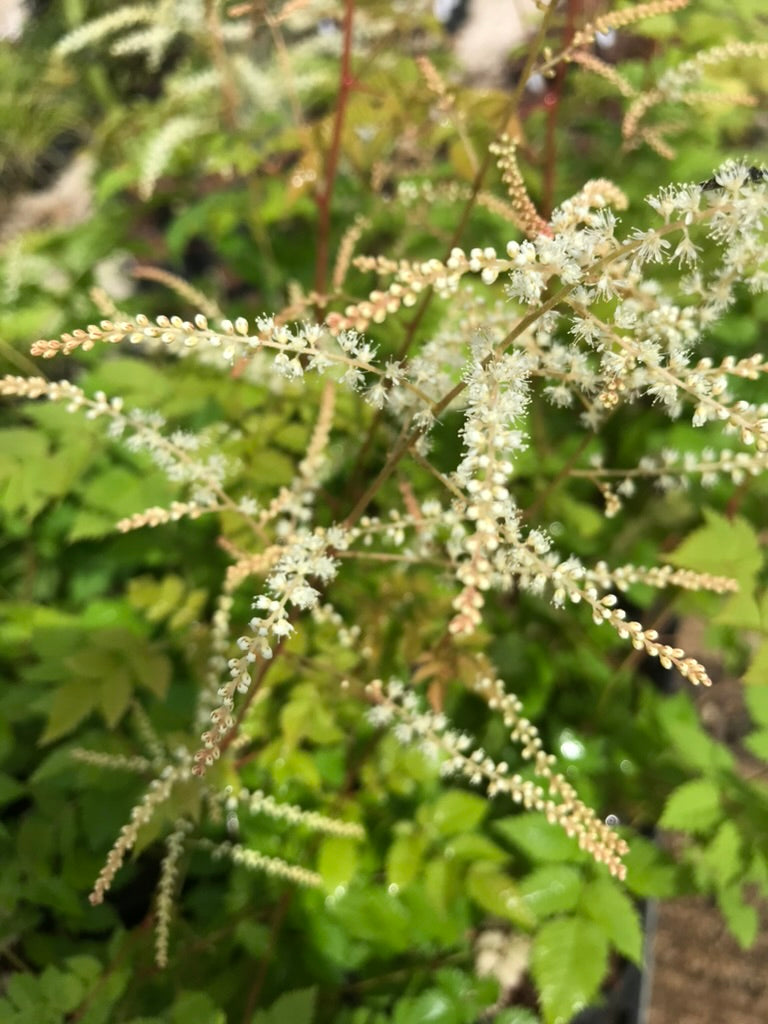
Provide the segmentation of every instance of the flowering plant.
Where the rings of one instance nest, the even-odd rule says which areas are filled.
[[[0,394],[29,400],[28,416],[40,415],[41,398],[83,421],[94,444],[111,445],[161,498],[136,487],[114,525],[123,538],[191,533],[217,568],[198,595],[180,576],[163,599],[152,576],[133,579],[133,604],[166,623],[163,643],[135,658],[113,634],[68,654],[42,740],[62,740],[97,710],[113,729],[131,712],[145,752],[77,746],[69,752],[81,765],[142,775],[147,781],[95,879],[89,901],[101,907],[130,854],[164,838],[155,907],[156,963],[169,961],[172,909],[186,860],[201,851],[306,890],[301,914],[327,914],[337,932],[369,947],[334,950],[335,968],[364,965],[377,955],[365,914],[380,914],[392,951],[460,945],[463,932],[484,912],[522,933],[544,1020],[553,1022],[596,994],[610,951],[640,959],[638,916],[621,883],[637,896],[663,895],[672,866],[621,821],[644,825],[660,817],[614,783],[622,770],[647,782],[655,768],[640,755],[643,737],[661,728],[683,749],[720,763],[721,779],[672,780],[662,824],[696,834],[703,822],[712,846],[733,837],[735,808],[765,798],[744,782],[726,749],[707,737],[685,697],[665,698],[638,688],[639,658],[646,655],[694,688],[712,685],[706,665],[672,635],[667,614],[648,621],[655,591],[722,595],[698,606],[731,625],[760,606],[753,594],[759,565],[714,548],[740,534],[751,554],[758,546],[748,515],[731,524],[724,515],[735,488],[763,474],[768,457],[763,355],[726,352],[712,341],[718,324],[767,290],[766,193],[763,170],[729,158],[709,178],[656,188],[634,229],[622,227],[631,199],[613,181],[593,176],[551,209],[533,199],[523,179],[521,140],[502,130],[487,139],[474,136],[464,101],[423,53],[416,63],[427,108],[456,140],[471,168],[465,183],[406,173],[407,154],[366,154],[372,185],[366,209],[343,227],[330,219],[334,196],[353,175],[365,118],[365,85],[351,73],[356,44],[372,52],[391,26],[376,9],[347,0],[332,34],[339,48],[340,87],[326,125],[325,160],[297,127],[305,149],[290,173],[291,203],[315,186],[317,236],[312,286],[292,281],[278,310],[225,318],[202,289],[163,269],[140,267],[139,276],[169,286],[189,316],[130,312],[137,299],[92,292],[101,320],[33,343],[31,354],[46,370],[64,355],[83,360],[73,377],[6,373]],[[251,26],[238,7],[224,16],[217,3],[125,7],[80,27],[57,44],[59,58],[115,35],[113,54],[140,53],[157,70],[177,31],[210,48],[208,69],[168,77],[166,103],[213,94],[236,140],[265,86],[248,59]],[[603,15],[565,36],[556,55],[543,45],[555,11],[548,7],[500,126],[521,114],[526,82],[572,63],[597,74],[631,100],[621,129],[626,143],[671,156],[662,129],[646,124],[655,105],[692,101],[690,86],[713,64],[763,56],[762,44],[731,44],[701,53],[642,93],[589,50],[597,37],[685,6],[681,0],[663,0]],[[301,40],[310,4],[290,3],[264,20],[275,40],[275,59],[300,68],[266,113],[327,81],[328,61]],[[215,126],[203,114],[165,113],[162,129],[133,169],[140,198],[151,198],[178,146],[195,138],[221,173]],[[714,877],[697,847],[686,865],[703,891],[713,888],[740,937],[737,873],[758,884],[767,860],[748,857],[753,821],[747,812],[728,876]],[[391,255],[356,255],[391,218],[426,205],[462,211],[458,228],[392,239]],[[136,691],[166,697],[175,671],[186,709],[168,728]],[[482,1006],[500,1022],[519,985],[493,969],[498,984]],[[573,764],[604,722],[608,730],[598,768],[580,777]],[[666,537],[690,533],[698,515],[692,495],[708,504],[709,524],[659,557]],[[704,816],[691,828],[688,785],[708,786]],[[560,984],[552,982],[577,940],[590,954]],[[287,165],[286,145],[268,115],[265,148]],[[624,698],[636,702],[637,732],[618,727]],[[154,408],[106,386],[124,378],[135,398],[156,391]],[[273,821],[277,832],[257,831],[249,816]],[[768,709],[759,697],[749,706],[759,725]],[[438,838],[452,841],[451,857],[433,848]],[[499,839],[530,859],[526,871]],[[161,382],[180,380],[181,402]],[[466,895],[458,912],[451,908],[458,885]],[[285,822],[306,838],[285,840]],[[67,436],[64,416],[47,423]],[[321,981],[328,966],[297,981]],[[266,159],[252,180],[269,179]],[[457,784],[440,796],[440,776]],[[499,187],[485,182],[495,163]],[[391,827],[380,835],[381,806]]]

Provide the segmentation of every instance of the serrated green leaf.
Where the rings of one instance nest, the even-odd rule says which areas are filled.
[[[356,872],[359,850],[359,845],[354,839],[338,836],[327,836],[322,841],[318,856],[317,870],[320,875],[327,890],[331,892],[346,888]]]
[[[581,874],[577,869],[565,864],[544,866],[527,875],[520,881],[519,888],[520,894],[535,915],[538,920],[574,909],[577,903],[582,884]]]
[[[5,991],[8,997],[18,1010],[23,1011],[40,1010],[44,998],[37,985],[37,981],[32,975],[19,972],[10,974],[5,983]]]
[[[584,858],[576,840],[566,835],[564,831],[551,824],[542,813],[529,812],[502,818],[493,822],[492,827],[497,834],[520,849],[534,862],[578,862]]]
[[[627,869],[626,884],[628,889],[636,895],[645,898],[667,898],[673,895],[676,889],[676,869],[654,843],[641,836],[635,836],[631,841],[629,853],[623,858]]]
[[[761,629],[763,620],[759,606],[752,593],[745,590],[741,590],[729,596],[715,615],[712,621],[722,626],[732,626],[738,629]]]
[[[344,736],[315,686],[311,683],[295,687],[288,702],[284,706],[280,713],[280,724],[286,743],[291,747],[298,746],[302,740],[308,740],[320,744],[335,743]]]
[[[25,792],[25,787],[14,778],[5,772],[0,772],[0,807],[15,800]]]
[[[707,870],[709,876],[717,886],[724,887],[736,877],[742,874],[745,866],[742,861],[741,850],[741,837],[736,826],[732,821],[726,820],[721,824],[712,840],[701,855],[700,862]]]
[[[268,1009],[256,1011],[252,1019],[252,1024],[311,1024],[314,1017],[317,988],[312,987],[288,992],[278,998]]]
[[[113,730],[131,705],[134,689],[132,676],[126,667],[113,667],[111,672],[98,687],[99,697],[99,707],[109,728]]]
[[[392,1024],[463,1024],[463,1016],[453,1001],[442,991],[432,988],[413,998],[403,998],[398,1000],[392,1020]]]
[[[217,1007],[209,995],[203,992],[189,992],[183,991],[175,998],[171,1012],[171,1024],[189,1024],[193,1021],[205,1022],[205,1024],[227,1024],[224,1012]]]
[[[171,680],[172,668],[170,660],[153,646],[135,642],[122,648],[130,665],[131,672],[136,685],[147,689],[161,700],[165,697]]]
[[[102,966],[99,960],[95,957],[88,954],[78,954],[67,958],[66,963],[68,970],[78,977],[87,985],[93,984],[100,974],[102,970]]]
[[[531,960],[531,971],[539,993],[545,1024],[565,1024],[576,1013],[585,1008],[597,992],[607,969],[608,944],[604,931],[594,922],[585,917],[569,916],[546,922],[539,930],[533,940]]]
[[[160,580],[150,577],[138,577],[130,582],[128,592],[128,598],[135,607],[142,609],[147,618],[151,622],[159,622],[165,619],[175,611],[181,604],[185,590],[184,580],[177,574],[167,574]]]
[[[704,509],[706,525],[694,531],[673,551],[665,556],[670,563],[699,572],[727,576],[738,580],[741,589],[748,593],[752,591],[755,579],[762,566],[763,559],[761,547],[755,528],[748,521],[741,517],[728,518],[710,509]]]
[[[38,979],[41,991],[49,1004],[57,1010],[67,1014],[71,1012],[80,1004],[86,991],[83,982],[75,975],[60,970],[52,966],[47,966]]]
[[[768,859],[763,855],[759,853],[754,853],[751,857],[746,871],[743,876],[742,880],[744,884],[753,884],[757,886],[763,899],[768,898]]]
[[[126,356],[117,356],[109,361],[102,361],[88,373],[84,386],[87,391],[103,390],[108,395],[118,394],[131,403],[134,398],[144,407],[156,408],[162,405],[163,401],[173,389],[173,382],[158,366],[145,359]]]
[[[466,881],[467,893],[476,904],[493,915],[510,921],[520,928],[529,929],[535,925],[536,917],[533,911],[523,898],[515,881],[493,865],[475,864],[468,870]]]
[[[687,782],[676,788],[669,796],[659,823],[661,827],[694,833],[705,832],[721,819],[722,813],[719,788],[707,779],[701,779]]]
[[[768,688],[768,641],[763,641],[758,648],[751,660],[748,669],[743,678],[744,683],[751,687],[764,687]]]
[[[99,690],[90,679],[76,678],[57,688],[54,694],[48,714],[48,720],[44,731],[40,739],[40,744],[47,744],[71,732],[97,707],[99,700]]]
[[[744,690],[744,698],[752,720],[756,726],[762,726],[768,729],[768,687],[751,687]]]
[[[350,937],[364,940],[380,951],[401,952],[412,947],[412,923],[402,899],[377,887],[368,886],[364,889],[350,889],[332,908],[334,915],[341,921]]]
[[[460,896],[466,898],[459,880],[457,865],[453,864],[442,857],[436,857],[426,863],[424,869],[423,886],[431,904],[440,915],[445,916],[455,911],[456,903]]]
[[[477,826],[488,811],[488,800],[475,794],[459,790],[452,790],[442,794],[433,805],[421,807],[420,820],[426,825],[430,825],[442,836],[450,836],[463,832],[469,832]]]
[[[733,767],[733,758],[727,748],[713,740],[703,729],[698,719],[696,711],[686,693],[680,693],[674,697],[666,699],[657,706],[657,716],[681,763],[686,766],[704,772],[722,768],[727,769]]]
[[[507,851],[482,834],[474,833],[453,836],[445,845],[445,856],[452,860],[477,862],[482,861],[499,864],[509,862],[510,856]]]
[[[80,540],[95,539],[114,534],[116,518],[108,514],[87,509],[79,509],[73,518],[67,536],[69,541],[73,543]]]
[[[718,905],[726,920],[729,929],[743,950],[749,949],[754,943],[757,936],[759,920],[755,907],[744,903],[742,889],[738,883],[716,891]]]
[[[601,877],[594,880],[586,885],[581,895],[580,910],[599,925],[614,947],[626,958],[637,964],[641,963],[643,941],[639,915],[636,907],[619,885],[610,878]]]
[[[386,859],[386,874],[388,884],[403,888],[409,885],[421,870],[422,860],[427,844],[427,840],[421,832],[409,832],[396,836],[389,848]]]
[[[743,741],[744,746],[755,756],[763,760],[768,760],[768,728],[753,732],[746,737]]]

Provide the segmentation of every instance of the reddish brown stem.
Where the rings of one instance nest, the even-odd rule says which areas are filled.
[[[335,114],[331,142],[328,150],[322,186],[316,197],[318,209],[318,225],[315,270],[315,292],[321,295],[326,293],[328,275],[330,236],[331,204],[340,153],[343,124],[350,93],[355,85],[351,69],[352,32],[355,0],[345,0],[345,10],[342,29],[343,39],[338,99]]]
[[[544,220],[549,221],[554,203],[557,160],[557,128],[566,68],[565,62],[560,62],[556,69],[553,83],[544,100],[547,112],[543,186],[541,209]],[[577,17],[583,5],[581,0],[568,0],[566,11],[566,19],[563,28],[561,49],[564,51],[568,49],[574,34]]]

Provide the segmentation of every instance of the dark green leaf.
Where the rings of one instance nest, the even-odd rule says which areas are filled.
[[[569,916],[546,922],[535,935],[532,949],[531,970],[539,992],[545,1024],[558,1024],[569,1019],[588,1004],[597,993],[607,967],[608,945],[604,932],[595,922],[583,917]]]

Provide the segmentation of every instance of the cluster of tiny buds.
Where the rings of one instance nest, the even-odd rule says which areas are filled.
[[[194,519],[219,507],[217,503],[205,504],[198,501],[173,501],[168,508],[154,506],[119,520],[116,525],[116,529],[123,533],[146,527],[152,528],[172,522],[176,522],[184,518]]]
[[[642,650],[650,656],[658,659],[663,668],[668,669],[674,668],[694,685],[711,686],[712,682],[704,666],[695,659],[687,656],[683,650],[658,641],[658,632],[654,629],[644,629],[640,623],[635,621],[627,621],[627,614],[624,610],[611,607],[617,602],[615,595],[610,594],[598,599],[596,592],[589,589],[584,592],[593,610],[593,619],[597,625],[608,621],[621,638],[628,639],[636,650]]]
[[[166,854],[162,861],[160,877],[157,891],[155,937],[155,962],[160,969],[165,968],[168,963],[168,951],[174,892],[177,884],[179,861],[184,850],[185,840],[192,827],[190,822],[182,819],[176,822],[175,828],[166,838]]]
[[[236,809],[239,803],[245,805],[251,814],[263,814],[276,820],[281,820],[297,826],[302,825],[316,832],[352,838],[363,838],[365,834],[363,827],[355,822],[331,818],[318,812],[305,810],[295,805],[278,802],[274,797],[260,790],[252,791],[242,787],[237,793],[229,786],[220,795],[226,802],[227,810]]]
[[[546,781],[549,798],[544,799],[543,794],[536,799],[534,806],[545,813],[551,823],[560,825],[568,834],[577,837],[580,847],[588,852],[597,862],[605,863],[611,873],[623,879],[626,869],[621,859],[628,851],[628,845],[609,825],[601,821],[590,808],[579,799],[574,789],[561,774],[552,771],[556,758],[542,750],[542,741],[535,726],[522,715],[523,705],[516,696],[506,692],[502,680],[481,675],[475,681],[471,688],[483,698],[490,708],[500,713],[512,739],[520,745],[523,758],[533,762],[535,775]],[[524,790],[523,799],[530,794]]]
[[[132,808],[129,822],[123,826],[115,843],[109,853],[105,864],[99,874],[89,898],[91,904],[96,905],[102,902],[126,856],[134,846],[140,829],[150,821],[158,807],[169,799],[175,785],[191,778],[191,766],[186,758],[177,765],[167,765],[160,777],[153,780],[139,803]]]
[[[137,755],[108,754],[103,752],[80,748],[75,748],[70,751],[70,756],[75,760],[84,764],[103,769],[128,772],[138,774],[147,774],[152,769],[152,764],[147,758]]]
[[[629,851],[626,842],[609,826],[599,820],[591,809],[580,800],[572,786],[560,775],[553,772],[554,757],[545,752],[535,726],[521,715],[522,705],[515,697],[506,693],[500,680],[481,676],[472,687],[494,710],[501,713],[513,739],[520,747],[523,758],[531,763],[534,774],[543,780],[544,786],[517,773],[511,774],[506,762],[496,762],[484,749],[474,746],[471,738],[450,728],[444,715],[422,708],[416,695],[395,678],[385,685],[380,679],[370,683],[366,690],[374,705],[368,717],[375,726],[393,726],[393,734],[401,743],[417,745],[427,757],[439,759],[441,775],[462,775],[473,785],[485,784],[488,796],[506,795],[526,808],[544,813],[549,821],[562,827],[567,834],[576,837],[580,846],[618,878],[623,878],[626,870],[621,858]]]
[[[721,594],[737,592],[739,588],[738,582],[732,578],[685,569],[680,569],[669,565],[647,568],[643,566],[628,565],[611,568],[601,560],[593,568],[585,570],[584,579],[605,589],[615,587],[621,591],[626,591],[632,584],[641,583],[660,589],[672,586],[690,590],[706,590]]]
[[[249,870],[256,871],[287,880],[295,884],[307,887],[317,888],[322,886],[322,877],[315,872],[297,865],[291,864],[283,860],[265,855],[255,850],[227,841],[216,843],[202,839],[196,841],[195,845],[208,850],[214,859],[229,858],[236,864],[244,867]]]

